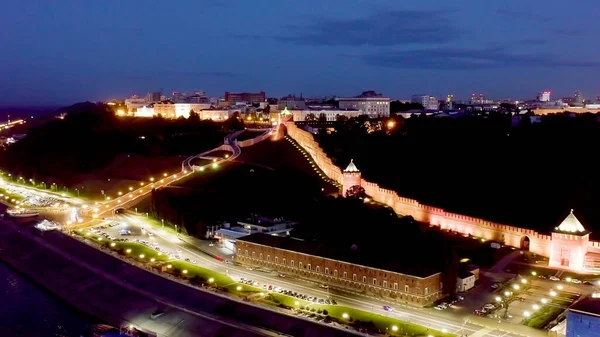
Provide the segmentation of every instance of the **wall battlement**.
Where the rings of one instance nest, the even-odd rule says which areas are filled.
[[[361,185],[372,199],[387,205],[399,214],[412,216],[415,220],[432,224],[450,230],[487,239],[500,241],[507,245],[521,248],[524,244],[524,239],[529,238],[529,250],[537,254],[550,257],[552,236],[532,230],[494,222],[483,219],[455,213],[448,212],[441,208],[422,204],[416,200],[400,196],[393,190],[382,188],[377,184],[361,178]],[[343,185],[343,177],[342,170],[334,164],[314,138],[312,134],[299,128],[292,122],[285,123],[289,137],[291,137],[309,153],[322,171],[337,182]],[[590,247],[600,248],[600,242],[590,241]]]

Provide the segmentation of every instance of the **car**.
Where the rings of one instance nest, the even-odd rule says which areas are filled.
[[[561,280],[557,277],[555,276],[551,276],[550,275],[549,280],[554,281],[559,281]]]
[[[329,286],[324,284],[320,284],[319,286],[324,289],[329,289]]]
[[[498,284],[494,284],[490,287],[493,289],[496,289],[500,286]]]
[[[389,312],[393,311],[393,308],[389,306],[385,305],[383,307],[384,310]]]
[[[586,285],[593,285],[593,283],[589,281],[583,281],[583,284]]]
[[[209,242],[209,246],[212,247],[215,245],[211,242],[210,244]]]
[[[495,305],[491,303],[488,303],[484,305],[483,308],[487,310],[492,310],[496,308],[496,306]]]
[[[439,305],[433,308],[436,310],[445,310],[445,308]]]
[[[286,276],[286,274],[280,273],[277,275],[281,278],[285,278]]]
[[[571,283],[577,284],[581,284],[582,282],[582,281],[577,279],[573,279],[572,278]]]

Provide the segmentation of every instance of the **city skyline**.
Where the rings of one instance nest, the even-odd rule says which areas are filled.
[[[162,92],[204,90],[213,96],[228,91],[267,92],[269,97],[281,97],[290,93],[303,93],[305,97],[336,95],[355,96],[366,90],[374,90],[394,99],[409,99],[411,95],[422,93],[442,98],[453,93],[457,99],[466,99],[474,92],[495,98],[533,99],[539,91],[551,90],[553,99],[571,95],[578,89],[593,100],[600,92],[596,79],[600,63],[589,57],[600,51],[591,41],[600,24],[593,20],[594,1],[582,1],[567,5],[557,0],[521,2],[509,1],[503,4],[484,3],[468,0],[458,5],[439,6],[430,0],[408,5],[385,1],[372,2],[331,0],[326,2],[263,2],[257,4],[240,1],[213,1],[208,4],[183,2],[175,6],[164,4],[149,5],[138,0],[122,3],[111,1],[94,4],[66,1],[50,6],[28,1],[8,4],[0,24],[6,33],[0,39],[6,51],[0,70],[8,79],[1,87],[5,95],[0,105],[68,104],[75,101],[112,99],[164,89]]]

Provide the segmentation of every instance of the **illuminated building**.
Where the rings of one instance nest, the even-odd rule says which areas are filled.
[[[339,108],[342,110],[357,110],[362,114],[367,115],[371,118],[382,117],[387,117],[390,113],[390,98],[383,96],[372,91],[365,91],[359,96],[347,98],[338,98],[339,104]]]

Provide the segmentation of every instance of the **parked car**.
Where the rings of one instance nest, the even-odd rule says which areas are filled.
[[[384,304],[383,309],[389,312],[393,311],[393,308],[389,306],[385,305]]]

